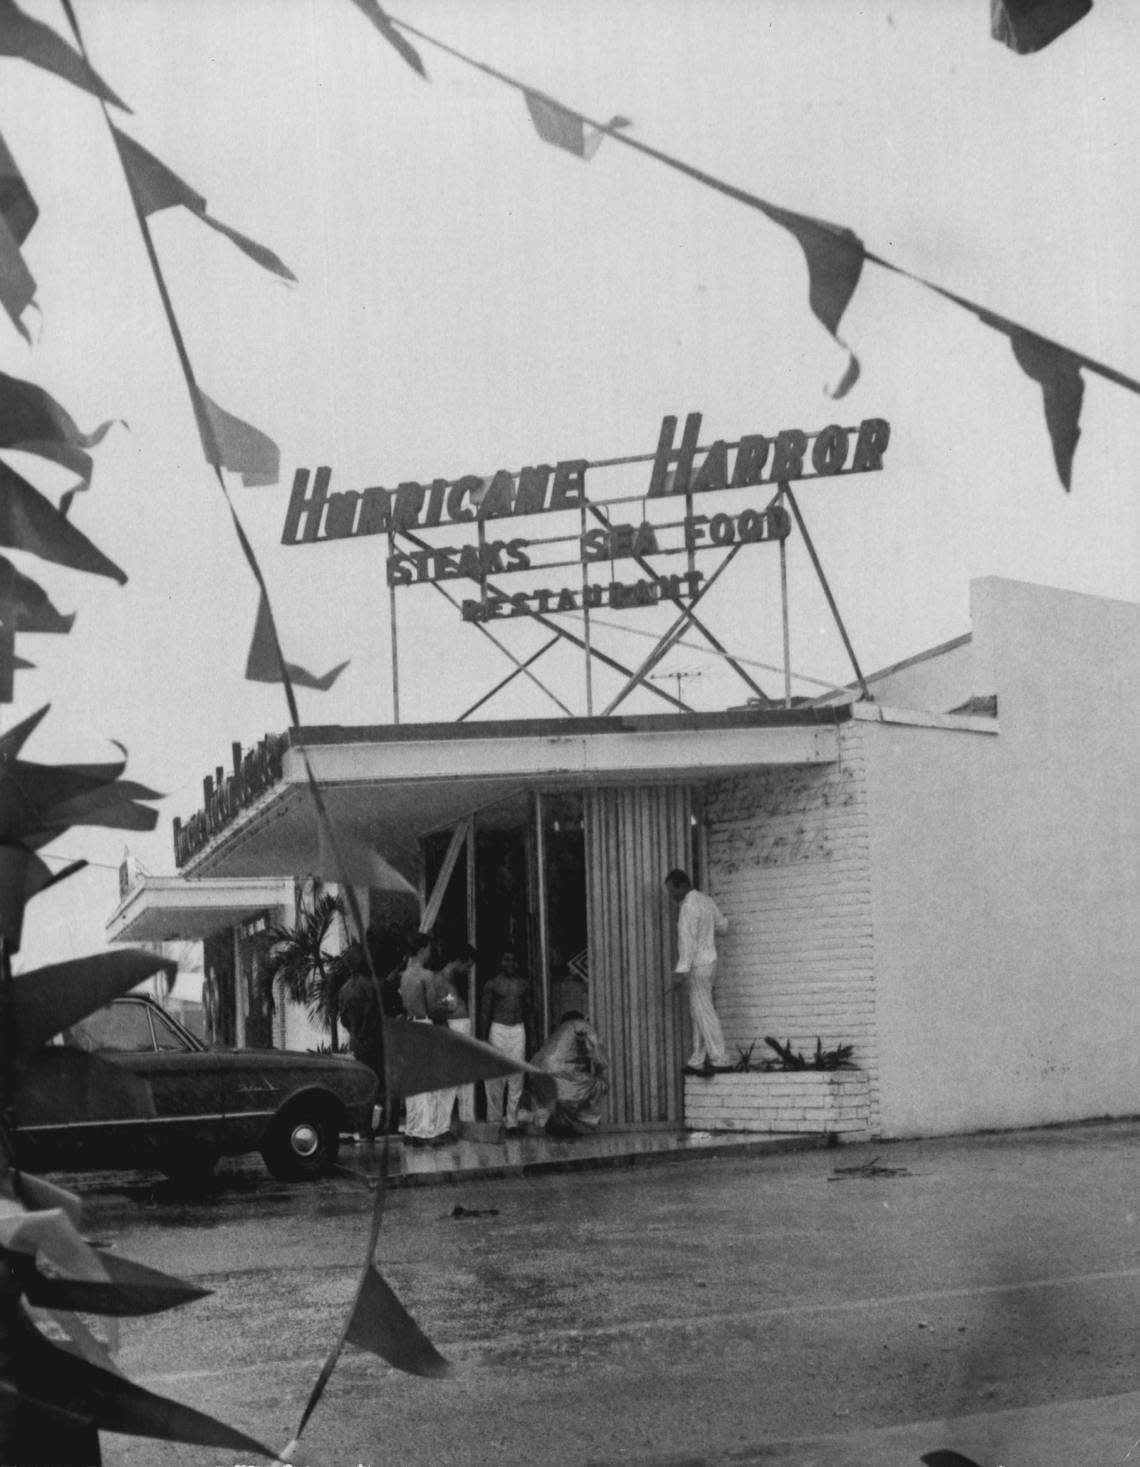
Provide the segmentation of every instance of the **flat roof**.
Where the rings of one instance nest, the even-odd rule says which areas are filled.
[[[105,925],[109,941],[158,942],[177,940],[200,940],[277,905],[293,905],[293,877],[251,878],[239,881],[161,877],[144,876],[128,890]]]
[[[319,870],[319,828],[309,786],[309,768],[332,820],[372,846],[405,875],[416,869],[420,837],[480,810],[514,800],[531,789],[574,789],[598,785],[691,782],[760,768],[835,762],[838,752],[838,725],[852,716],[846,706],[743,709],[709,713],[357,726],[304,726],[285,735],[280,778],[220,826],[183,866],[187,875],[225,877],[303,874]]]

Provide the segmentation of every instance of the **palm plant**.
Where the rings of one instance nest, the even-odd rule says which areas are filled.
[[[272,926],[267,934],[271,942],[263,974],[264,990],[272,1003],[275,990],[282,998],[306,1006],[311,1020],[329,1034],[332,1053],[339,1052],[337,1001],[340,990],[349,975],[350,965],[342,954],[327,952],[325,945],[336,919],[345,913],[341,897],[323,893],[318,895],[311,909],[302,911],[294,927]]]

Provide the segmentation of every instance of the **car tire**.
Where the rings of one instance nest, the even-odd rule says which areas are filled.
[[[330,1107],[312,1101],[294,1105],[277,1116],[271,1124],[261,1148],[261,1154],[268,1170],[278,1180],[310,1180],[326,1174],[335,1163],[339,1149],[339,1122]]]

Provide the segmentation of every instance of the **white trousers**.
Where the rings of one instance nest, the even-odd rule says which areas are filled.
[[[404,1134],[423,1140],[430,1140],[440,1135],[448,1129],[456,1092],[454,1088],[446,1090],[414,1094],[406,1097]],[[415,1019],[416,1023],[431,1023],[429,1019]]]
[[[707,1061],[714,1065],[722,1065],[728,1060],[722,1029],[713,1004],[713,993],[718,965],[714,962],[707,964],[694,964],[687,976],[687,984],[693,1033],[693,1052],[688,1062],[691,1067],[699,1067]]]
[[[458,1119],[462,1122],[471,1122],[475,1121],[474,1083],[457,1088],[458,1106]],[[472,1027],[470,1017],[448,1019],[448,1028],[456,1032],[470,1036]]]
[[[518,1109],[523,1087],[523,1077],[521,1072],[514,1072],[507,1078],[484,1081],[487,1104],[487,1118],[490,1123],[499,1123],[504,1117],[504,1086],[506,1091],[505,1122],[508,1129],[518,1125]],[[488,1039],[492,1045],[513,1059],[523,1061],[526,1057],[526,1030],[524,1024],[508,1025],[491,1023]]]

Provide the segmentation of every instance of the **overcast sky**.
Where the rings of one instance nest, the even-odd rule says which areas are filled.
[[[544,461],[651,453],[664,414],[704,413],[702,440],[887,417],[893,432],[883,473],[804,486],[798,495],[862,665],[870,670],[967,631],[969,579],[995,573],[1133,600],[1139,589],[1135,468],[1140,459],[1140,400],[1089,374],[1070,495],[1058,485],[1038,389],[1016,366],[1006,339],[923,287],[869,264],[840,329],[863,373],[842,402],[827,397],[847,358],[808,309],[805,257],[793,237],[760,215],[609,139],[588,164],[539,140],[519,93],[417,40],[430,80],[418,78],[347,0],[75,0],[92,64],[133,110],[121,125],[206,197],[210,213],[275,250],[299,278],[288,287],[182,209],[152,219],[156,247],[200,383],[215,401],[272,436],[281,447],[281,484],[231,493],[264,565],[288,658],[319,672],[351,659],[331,693],[299,692],[304,723],[373,724],[393,717],[384,537],[296,548],[278,543],[294,469],[330,464],[336,489],[488,472]],[[1137,17],[1127,0],[1097,0],[1092,15],[1042,53],[1020,57],[989,39],[989,0],[445,0],[400,0],[392,14],[594,118],[629,117],[633,136],[765,199],[854,229],[872,252],[1139,379]],[[126,588],[20,559],[77,623],[70,637],[23,637],[12,719],[53,704],[26,755],[45,760],[108,758],[114,738],[129,748],[129,774],[166,793],[157,830],[130,843],[151,873],[171,872],[170,820],[199,806],[202,775],[289,719],[280,689],[242,680],[258,597],[213,472],[207,467],[120,170],[97,102],[19,61],[1,57],[0,129],[42,210],[24,252],[39,284],[30,348],[5,324],[0,368],[49,388],[84,428],[116,418],[72,519],[130,575]],[[403,720],[454,719],[511,666],[429,586],[399,599]],[[101,863],[29,908],[23,964],[104,947],[124,835],[75,828],[57,850]],[[764,546],[741,555],[702,605],[711,627],[740,656],[779,663],[778,559]],[[792,665],[806,677],[847,681],[851,671],[799,543],[790,546]],[[660,668],[691,673],[684,696],[703,709],[741,702],[750,692],[714,658],[686,646]],[[607,616],[594,637],[627,664],[639,662],[669,617],[646,611]],[[558,652],[535,667],[580,713],[586,710],[581,657]],[[481,716],[546,716],[556,707],[521,678]],[[647,468],[589,478],[591,493],[640,492]],[[529,655],[547,634],[521,621],[500,630],[515,656]],[[24,0],[27,12],[67,33],[58,0]],[[619,684],[596,675],[596,711]],[[758,682],[779,693],[780,675],[756,670]],[[665,707],[642,693],[627,708]]]

